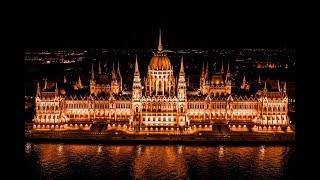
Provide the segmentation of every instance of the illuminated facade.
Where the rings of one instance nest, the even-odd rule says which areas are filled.
[[[54,91],[49,91],[46,84],[42,91],[38,82],[36,101],[36,113],[33,123],[33,130],[94,130],[96,124],[105,124],[105,130],[120,130],[130,133],[140,133],[144,132],[151,133],[192,133],[208,131],[214,131],[215,125],[224,125],[230,131],[283,132],[291,132],[289,124],[288,109],[288,101],[285,82],[282,90],[278,81],[278,92],[268,92],[266,85],[263,90],[249,97],[232,94],[231,89],[231,74],[228,63],[226,72],[223,67],[210,78],[208,65],[203,65],[200,80],[200,88],[196,91],[188,91],[187,86],[182,56],[178,77],[173,76],[173,68],[169,58],[163,50],[160,31],[158,50],[154,54],[149,64],[146,78],[142,82],[138,65],[138,58],[136,57],[134,70],[132,91],[123,91],[122,86],[122,78],[119,65],[116,72],[113,64],[111,78],[101,71],[100,61],[98,67],[98,73],[95,73],[92,63],[90,83],[90,95],[82,96],[66,96],[58,92],[57,84]],[[75,87],[82,88],[80,77]],[[241,88],[247,88],[245,77]]]

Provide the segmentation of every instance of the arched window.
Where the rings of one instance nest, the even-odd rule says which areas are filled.
[[[183,112],[183,107],[180,107],[180,111]]]
[[[138,112],[138,107],[136,107],[136,112]]]

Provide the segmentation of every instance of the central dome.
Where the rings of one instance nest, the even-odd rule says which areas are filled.
[[[171,66],[171,64],[169,58],[165,55],[161,54],[157,54],[153,56],[150,62],[150,68],[153,70],[169,70]]]

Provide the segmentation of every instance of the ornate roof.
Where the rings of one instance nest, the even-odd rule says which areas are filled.
[[[162,54],[155,54],[152,58],[150,62],[150,68],[153,70],[169,70],[171,66],[171,63],[169,59],[165,54],[161,53]]]

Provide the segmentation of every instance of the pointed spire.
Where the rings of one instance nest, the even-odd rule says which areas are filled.
[[[119,62],[118,60],[117,74],[118,79],[119,77],[119,82],[122,82],[122,78],[120,68]]]
[[[91,80],[94,80],[94,71],[93,62],[92,62],[91,75]]]
[[[40,93],[40,84],[38,80],[37,85],[37,94],[39,97]]]
[[[206,81],[208,78],[208,73],[209,75],[208,66],[208,61],[206,65],[205,77]]]
[[[98,66],[98,74],[103,74],[101,72],[101,68],[100,61],[99,59]]]
[[[138,59],[136,54],[135,67],[135,68],[133,80],[133,98],[140,98],[142,93],[142,89],[140,75],[138,67]]]
[[[161,33],[161,29],[159,29],[159,41],[158,48],[158,52],[162,52],[163,48],[162,43]]]
[[[65,74],[64,77],[64,83],[67,83],[67,80]]]
[[[78,80],[78,84],[81,88],[82,84],[80,74]]]
[[[107,62],[106,60],[104,65],[105,69],[105,73],[107,74],[108,70],[107,69]]]
[[[281,92],[280,83],[278,79],[277,83],[278,91]]]
[[[184,69],[183,60],[183,55],[181,59],[180,73],[184,73]]]
[[[243,78],[243,83],[246,83],[245,74]]]
[[[120,73],[120,69],[119,60],[118,62],[117,73]]]
[[[116,76],[114,66],[114,62],[113,62],[112,75],[112,80],[116,80]]]
[[[47,79],[45,79],[45,84],[44,89],[47,89]]]
[[[229,61],[228,59],[227,70],[228,74],[230,72]]]
[[[223,60],[222,61],[221,70],[221,74],[225,73],[224,72],[224,69]]]
[[[262,91],[267,91],[267,81],[265,79],[264,90]]]
[[[135,73],[135,75],[139,75],[138,62],[138,58],[136,54],[135,67],[134,75]]]
[[[286,93],[286,83],[285,81],[283,88],[283,93]]]
[[[55,86],[55,91],[58,95],[58,86],[56,81]]]
[[[205,69],[204,66],[204,62],[203,60],[202,72],[204,74]]]
[[[258,83],[261,83],[261,78],[259,73]]]

